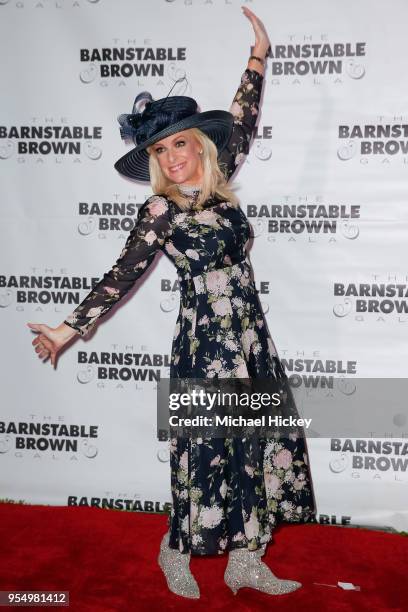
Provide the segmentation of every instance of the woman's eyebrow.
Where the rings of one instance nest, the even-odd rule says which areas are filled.
[[[181,135],[176,137],[170,142],[173,143],[178,140],[180,139],[184,140],[185,139],[183,135],[182,137]],[[156,143],[152,146],[158,147],[165,146],[165,145],[157,143]]]

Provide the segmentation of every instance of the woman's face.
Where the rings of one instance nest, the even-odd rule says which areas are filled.
[[[162,171],[167,178],[174,183],[179,184],[189,184],[194,185],[201,182],[203,174],[200,151],[201,151],[201,145],[193,135],[186,130],[172,135],[157,142],[152,146],[157,158]]]

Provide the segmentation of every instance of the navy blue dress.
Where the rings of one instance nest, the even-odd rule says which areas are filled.
[[[160,194],[149,197],[139,210],[137,221],[116,263],[65,321],[83,336],[126,294],[152,263],[158,251],[162,250],[176,267],[180,286],[180,308],[173,337],[170,378],[285,378],[283,368],[267,327],[253,279],[253,274],[247,251],[250,234],[250,225],[241,207],[213,196],[201,207],[196,206],[197,190],[189,193],[191,209],[182,211],[175,202]],[[169,519],[170,547],[197,555],[219,554],[238,546],[256,550],[271,539],[272,529],[279,521],[302,522],[315,520],[315,506],[306,444],[302,436],[291,434],[286,438],[171,438],[170,446],[172,509]],[[263,76],[255,70],[245,69],[230,109],[234,117],[234,124],[229,143],[219,156],[218,164],[228,180],[248,152],[258,113]]]

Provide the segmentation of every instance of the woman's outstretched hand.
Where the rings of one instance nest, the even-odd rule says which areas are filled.
[[[260,19],[246,6],[242,6],[243,13],[250,21],[253,27],[255,36],[255,44],[253,50],[253,54],[259,56],[263,59],[266,55],[271,45],[269,38],[264,25]]]
[[[39,357],[45,361],[49,358],[55,369],[56,364],[57,354],[60,350],[77,332],[72,328],[64,323],[56,328],[52,328],[45,324],[27,322],[27,325],[34,331],[38,333],[32,343]]]

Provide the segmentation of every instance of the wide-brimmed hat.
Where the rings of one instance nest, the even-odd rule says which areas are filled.
[[[214,110],[199,112],[197,103],[192,97],[176,95],[154,100],[149,92],[142,92],[136,97],[133,107],[133,112],[129,114],[122,114],[118,118],[121,136],[124,140],[133,140],[136,146],[117,161],[114,166],[116,170],[126,177],[141,181],[150,181],[149,166],[149,155],[146,148],[160,140],[178,132],[191,128],[200,128],[215,144],[219,153],[223,150],[230,136],[233,123],[233,115],[229,112],[222,110]]]

